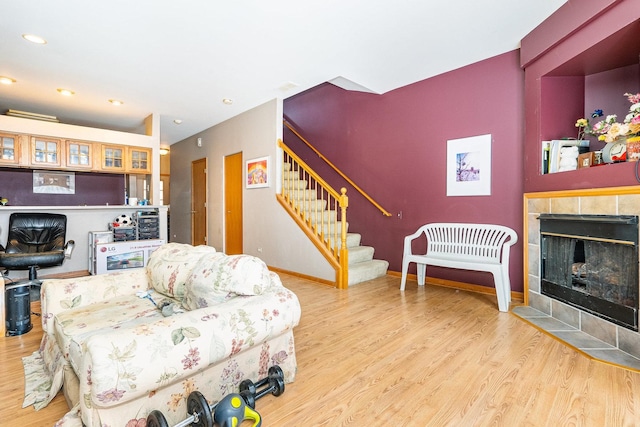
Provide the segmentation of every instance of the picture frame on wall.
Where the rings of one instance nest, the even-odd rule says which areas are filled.
[[[33,173],[33,193],[46,194],[75,194],[75,172],[36,171],[33,172]]]
[[[249,189],[270,187],[270,157],[268,156],[248,160],[246,161],[245,176],[246,188]]]
[[[483,135],[451,140],[447,141],[447,196],[478,196],[491,195],[491,145],[492,139],[491,134]]]

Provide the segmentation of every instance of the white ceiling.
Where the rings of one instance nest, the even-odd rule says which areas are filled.
[[[16,85],[0,85],[0,114],[12,109],[57,116],[64,123],[143,133],[143,119],[152,113],[160,115],[161,145],[172,144],[276,97],[285,98],[335,78],[337,84],[376,93],[383,93],[519,47],[519,41],[567,0],[256,0],[235,0],[223,3],[217,0],[117,0],[105,1],[69,0],[4,1],[0,8],[0,75],[17,79]],[[20,37],[27,32],[47,39],[47,45],[35,45]],[[66,88],[75,91],[74,97],[62,97],[55,89]],[[107,102],[114,97],[125,102],[118,108]],[[233,105],[224,105],[222,98],[232,98]],[[182,119],[182,125],[173,124],[174,119]]]

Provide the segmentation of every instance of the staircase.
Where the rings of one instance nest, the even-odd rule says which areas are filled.
[[[348,272],[348,284],[349,286],[380,277],[386,275],[389,263],[385,260],[381,260],[373,259],[375,248],[368,246],[361,246],[361,235],[357,233],[347,233],[347,239],[348,259],[349,263]]]
[[[283,182],[282,195],[283,199],[288,200],[291,208],[288,213],[299,216],[297,222],[302,228],[307,227],[306,233],[317,235],[333,253],[339,253],[340,247],[342,222],[339,218],[338,207],[316,182],[311,183],[312,179],[304,179],[310,176],[300,170],[298,163],[293,168],[291,162],[285,161],[283,165]],[[347,284],[350,286],[386,275],[389,261],[373,259],[375,248],[368,246],[361,246],[361,234],[347,232],[346,241],[348,256],[348,277]],[[346,226],[347,231],[349,226],[347,221]]]

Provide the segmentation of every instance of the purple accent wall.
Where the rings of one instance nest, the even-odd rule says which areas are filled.
[[[348,218],[350,231],[362,234],[362,244],[375,247],[375,257],[390,261],[390,271],[401,271],[403,240],[420,226],[430,222],[462,222],[503,224],[512,228],[521,236],[519,242],[512,248],[510,273],[513,291],[522,291],[522,217],[523,73],[519,66],[519,51],[514,51],[380,95],[346,91],[327,83],[285,100],[284,115],[314,146],[393,216],[385,217],[339,177],[331,173],[318,157],[303,147],[299,140],[285,129],[284,140],[336,189],[347,186],[349,199]],[[484,134],[492,134],[492,183],[490,196],[446,197],[446,156],[447,140]],[[428,276],[493,287],[491,274],[430,267]],[[409,272],[416,273],[413,264]]]
[[[565,5],[522,40],[521,61],[525,71],[525,110],[524,191],[531,192],[611,187],[637,185],[634,162],[609,165],[553,174],[540,175],[540,141],[576,135],[575,120],[597,108],[603,109],[606,115],[614,112],[607,109],[623,109],[625,115],[630,105],[623,96],[623,92],[640,92],[640,68],[638,59],[640,51],[640,9],[638,1],[616,0],[569,0]],[[592,149],[602,148],[602,143],[594,143]],[[619,120],[625,118],[619,114]]]
[[[0,173],[0,196],[9,199],[9,204],[15,206],[67,206],[90,205],[124,205],[124,190],[125,186],[124,175],[116,174],[92,173],[75,172],[75,194],[70,195],[64,194],[43,194],[33,193],[33,171],[29,169],[19,169],[1,168]]]

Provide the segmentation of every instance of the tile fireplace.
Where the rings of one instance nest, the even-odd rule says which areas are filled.
[[[626,215],[584,215],[562,214],[540,214],[540,228],[541,293],[619,325],[638,332],[638,216]]]
[[[537,313],[546,317],[537,319],[534,323],[563,340],[567,335],[594,338],[594,345],[585,352],[596,358],[616,362],[616,357],[622,355],[622,359],[633,359],[634,363],[623,363],[640,370],[640,333],[638,329],[638,270],[626,271],[630,267],[638,268],[640,231],[637,218],[640,213],[640,186],[526,193],[524,197],[524,232],[527,237],[524,253],[524,284],[525,306],[519,308]],[[628,235],[607,232],[606,238],[593,230],[603,227],[593,219],[629,223]],[[560,277],[565,289],[547,285]],[[602,299],[603,313],[598,312],[602,307],[593,308],[592,300]],[[578,230],[570,230],[565,219],[578,223]],[[555,268],[548,260],[564,259]],[[551,229],[547,229],[546,220],[552,217]],[[622,265],[609,265],[608,260],[614,260]],[[583,347],[570,341],[566,342],[576,348]],[[553,236],[553,234],[569,235],[569,237]],[[613,244],[607,240],[620,240]]]

